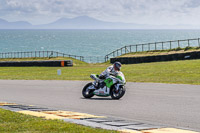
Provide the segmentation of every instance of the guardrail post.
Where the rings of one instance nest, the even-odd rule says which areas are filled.
[[[84,57],[82,55],[82,61],[84,61]]]
[[[148,48],[150,52],[150,43],[148,43]]]
[[[180,47],[180,44],[178,39],[178,47]]]
[[[170,49],[172,49],[171,42],[170,40]]]
[[[142,52],[144,51],[144,47],[143,49],[144,45],[143,43],[142,46]]]
[[[136,53],[137,51],[137,46],[139,45],[135,45],[136,47]]]

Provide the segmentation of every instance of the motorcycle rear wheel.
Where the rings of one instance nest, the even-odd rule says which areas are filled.
[[[117,93],[116,90],[114,86],[113,87],[111,90],[111,91],[110,95],[111,93],[111,98],[114,99],[118,100],[119,99],[124,95],[126,90],[125,87],[120,88]]]
[[[89,83],[85,85],[82,91],[82,93],[83,97],[88,98],[90,98],[94,96],[93,92],[95,91],[87,88],[93,85],[92,83]]]

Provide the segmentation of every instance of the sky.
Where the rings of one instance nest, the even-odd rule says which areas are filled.
[[[27,21],[35,25],[40,24],[44,24],[52,22],[60,18],[71,18],[81,16],[88,16],[97,19],[105,21],[114,22],[137,23],[138,24],[169,25],[175,25],[179,24],[186,25],[200,25],[200,0],[0,0],[0,18],[4,19],[11,22],[16,21]]]

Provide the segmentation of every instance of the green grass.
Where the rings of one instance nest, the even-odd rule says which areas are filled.
[[[178,48],[163,50],[153,50],[149,51],[137,52],[133,52],[125,54],[122,55],[117,57],[117,58],[120,57],[134,57],[149,56],[154,56],[164,54],[169,54],[182,53],[196,51],[200,51],[200,47],[187,47],[183,48],[177,47]]]
[[[75,66],[88,65],[88,63],[84,62],[81,61],[73,58],[67,57],[60,57],[46,58],[47,57],[42,58],[36,57],[38,58],[4,58],[0,59],[0,61],[33,61],[48,60],[73,60],[74,67]]]
[[[165,83],[169,83],[188,84],[200,84],[200,60],[188,60],[186,61],[177,61],[167,62],[151,63],[147,63],[132,65],[126,65],[123,70],[126,77],[127,81],[140,82],[148,82]]]
[[[69,123],[67,123],[61,120],[44,120],[44,119],[28,115],[26,115],[10,111],[2,109],[0,109],[0,132],[5,132],[20,133],[18,132],[25,133],[117,133],[117,131],[106,130],[93,128],[75,124]]]
[[[165,62],[147,63],[127,65],[122,65],[122,71],[124,74],[128,82],[146,82],[163,83],[167,83],[190,84],[200,84],[200,60],[186,60],[184,61],[175,61]],[[110,65],[109,63],[93,64],[89,64],[85,63],[79,64],[77,63],[75,66],[71,67],[0,67],[0,79],[4,79],[33,80],[91,80],[89,76],[92,73],[99,74],[103,71]],[[57,73],[57,69],[61,69],[62,73],[62,75],[58,76]]]

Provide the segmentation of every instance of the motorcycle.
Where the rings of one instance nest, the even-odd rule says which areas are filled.
[[[106,79],[100,79],[99,76],[100,75],[92,74],[90,76],[94,81],[95,82],[91,82],[85,85],[82,91],[82,93],[83,97],[88,98],[90,98],[94,96],[94,95],[104,97],[111,96],[112,99],[119,99],[124,95],[126,90],[125,86],[126,82],[125,78],[122,72],[120,72],[115,76],[110,74]]]

